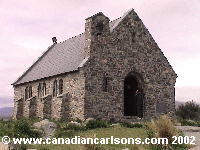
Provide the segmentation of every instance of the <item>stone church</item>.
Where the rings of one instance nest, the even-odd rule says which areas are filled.
[[[164,114],[169,112],[174,113],[175,109],[175,84],[177,76],[172,67],[135,11],[131,9],[118,19],[110,21],[109,18],[100,12],[86,19],[85,26],[85,32],[62,42],[58,43],[56,37],[52,37],[53,43],[33,65],[26,71],[13,83],[14,91],[14,118],[17,119],[22,117],[60,120],[58,119],[76,118],[83,119],[88,118],[92,118],[116,121],[126,121],[147,120],[157,115]],[[138,98],[137,93],[140,93],[140,98]]]

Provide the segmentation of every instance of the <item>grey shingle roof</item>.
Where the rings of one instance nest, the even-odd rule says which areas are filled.
[[[60,43],[55,44],[48,48],[46,52],[44,52],[42,56],[25,72],[24,72],[22,76],[17,79],[13,84],[13,85],[17,85],[28,82],[53,76],[60,74],[78,70],[79,67],[82,67],[87,60],[89,58],[84,58],[85,37],[84,33],[77,36],[64,41]],[[109,23],[110,28],[111,32],[128,13],[125,13],[123,17],[117,19]]]

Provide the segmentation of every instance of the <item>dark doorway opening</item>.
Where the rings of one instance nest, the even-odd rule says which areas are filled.
[[[144,98],[143,95],[144,95],[139,86],[141,86],[138,84],[140,84],[137,79],[134,75],[130,74],[125,78],[124,85],[124,115],[127,116],[137,116],[141,118],[143,117],[143,102]]]

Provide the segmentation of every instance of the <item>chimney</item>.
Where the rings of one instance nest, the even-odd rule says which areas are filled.
[[[57,44],[57,38],[55,37],[52,38],[53,44]]]

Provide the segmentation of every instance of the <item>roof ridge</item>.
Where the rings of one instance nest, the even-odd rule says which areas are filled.
[[[17,79],[12,85],[15,85],[27,82],[29,82],[28,80],[32,81],[33,80],[32,78],[27,80],[26,78],[24,82],[19,83],[29,72],[30,71],[36,66],[37,66],[38,63],[40,63],[41,59],[42,61],[44,57],[50,53],[47,52],[50,52],[52,48],[53,50],[55,47],[55,50],[59,48],[61,46],[59,45],[65,44],[69,44],[69,47],[66,47],[67,50],[70,50],[70,48],[73,48],[77,46],[78,50],[80,48],[84,49],[82,48],[84,47],[80,45],[83,43],[84,37],[85,32],[78,34],[58,43],[59,44],[54,44],[48,47],[46,51],[45,50],[43,54],[42,52],[42,56],[38,57],[34,63]],[[123,19],[130,11],[127,12],[122,16],[109,22],[111,33],[114,29]],[[41,74],[36,77],[37,79],[41,78],[40,75],[42,76],[46,76],[46,74],[44,73],[42,74]],[[81,41],[81,43],[75,43],[75,41]],[[71,68],[69,67],[68,69],[73,69],[71,64]],[[74,44],[70,45],[70,42]],[[59,72],[54,72],[54,74],[57,73]],[[61,70],[64,71],[66,70],[62,70],[62,68],[61,67]],[[66,51],[65,49],[64,51]],[[82,57],[81,55],[80,57]],[[79,45],[76,45],[77,44]]]
[[[77,35],[71,37],[63,41],[62,41],[58,43],[62,43],[66,42],[66,41],[77,37],[80,36],[86,32],[82,32],[84,33],[81,33]],[[123,18],[121,17],[123,16],[119,17],[109,22],[110,23],[111,23],[121,18]],[[97,14],[99,14],[98,12]],[[95,15],[96,15],[96,14],[95,13]],[[93,14],[93,16],[94,16],[94,15]]]
[[[120,17],[115,19],[111,21],[110,22],[110,23],[115,21],[121,18],[122,18],[122,16]]]
[[[84,32],[75,36],[73,36],[63,41],[62,41],[58,43],[63,43],[67,41],[68,40],[75,38],[82,35],[83,33],[84,35]]]

